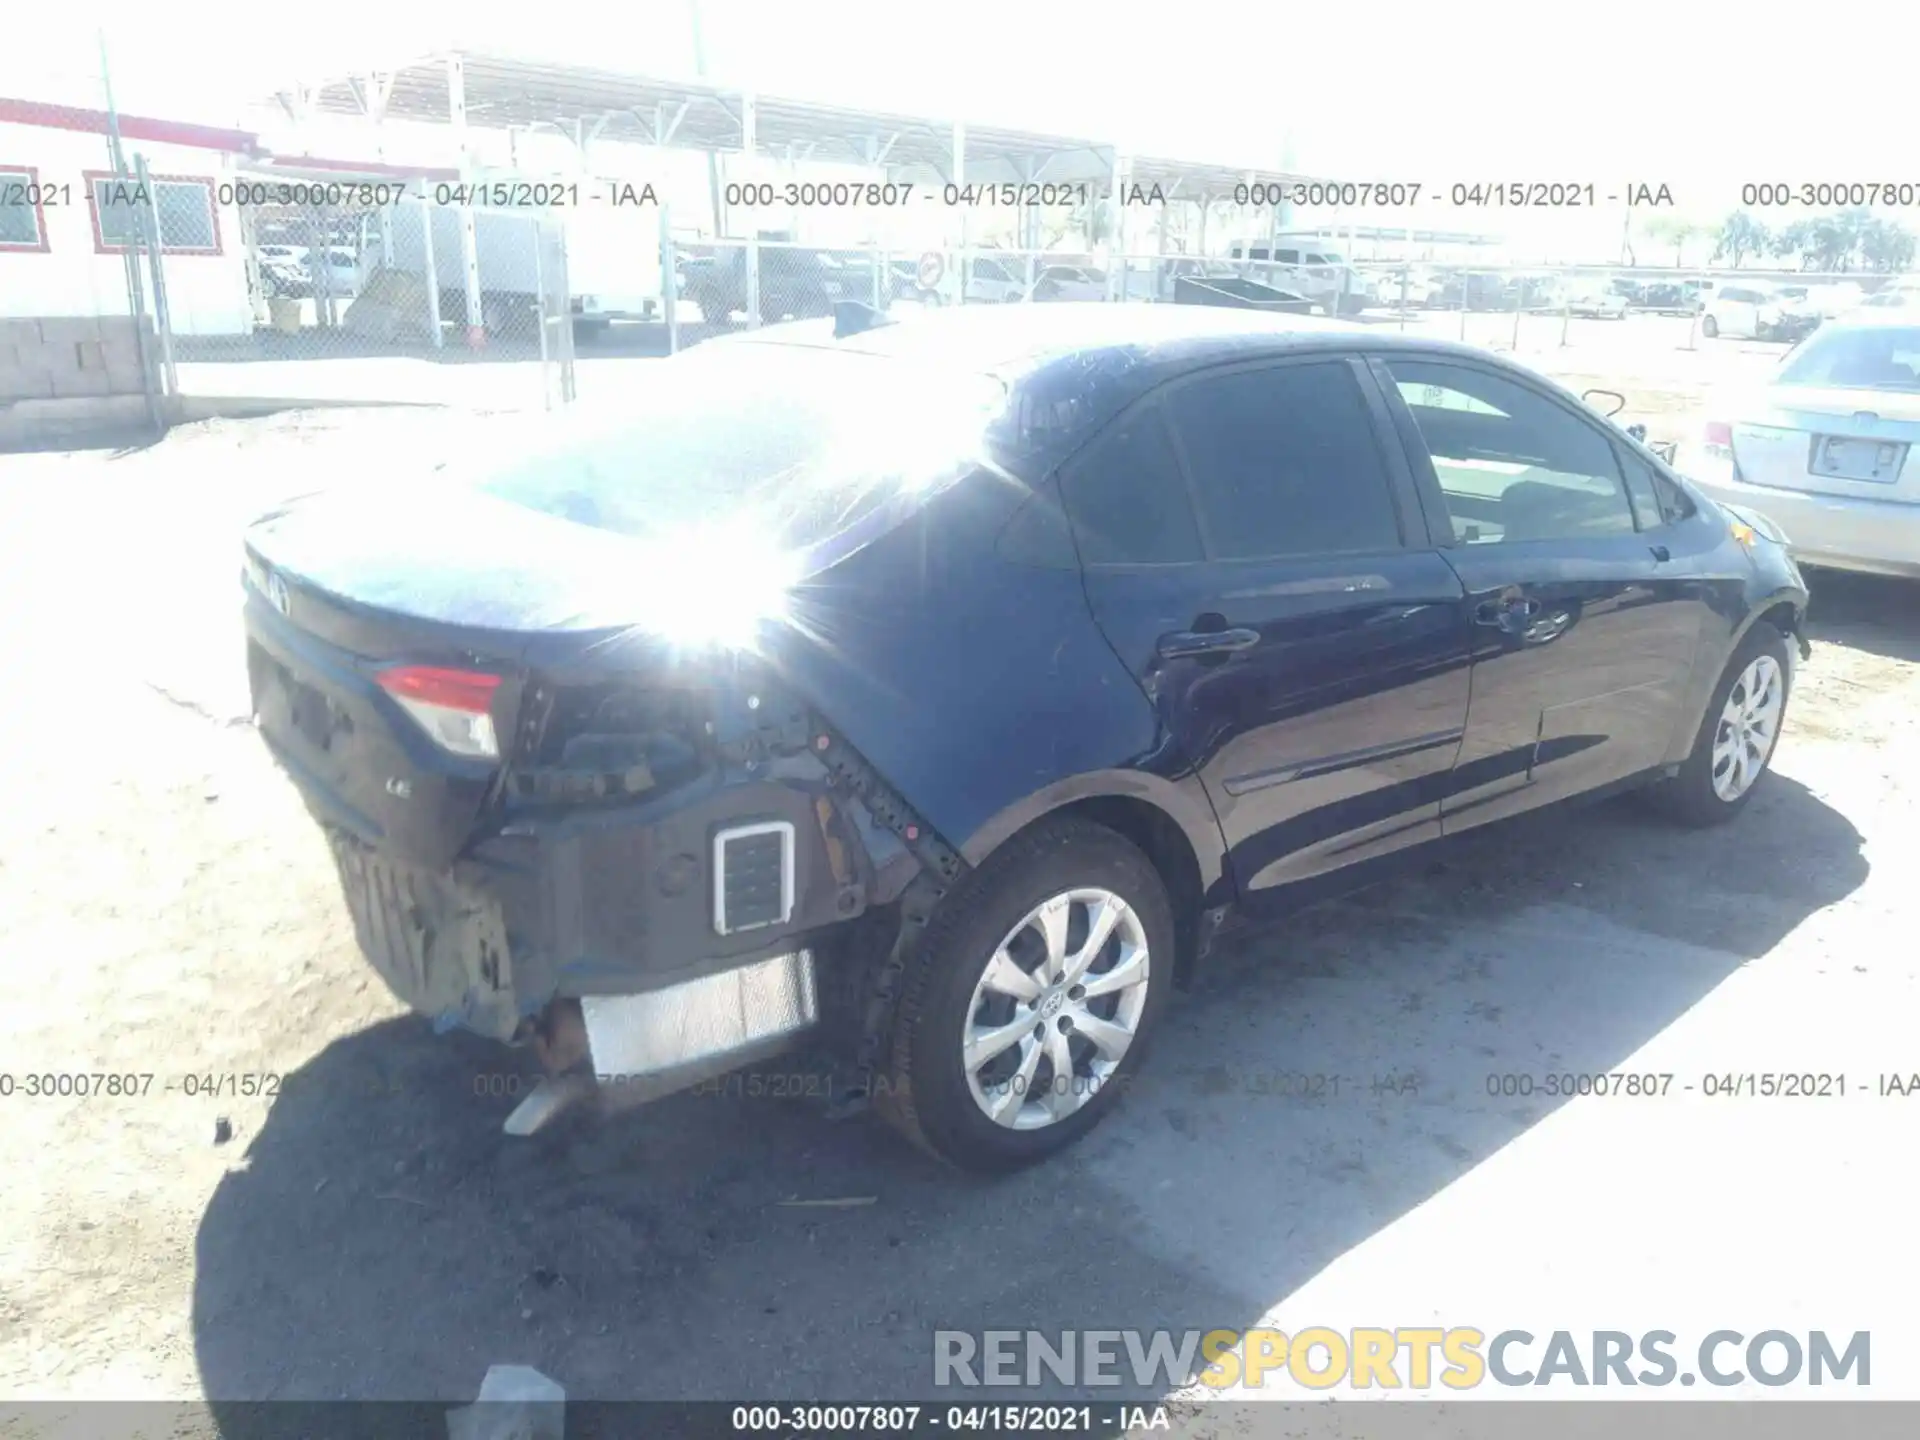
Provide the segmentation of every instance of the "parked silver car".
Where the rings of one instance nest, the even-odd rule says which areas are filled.
[[[1864,311],[1822,327],[1786,356],[1776,377],[1759,391],[1721,406],[1697,440],[1681,449],[1677,466],[1717,500],[1758,510],[1783,530],[1797,559],[1811,565],[1920,578],[1920,414],[1920,316],[1909,310]]]

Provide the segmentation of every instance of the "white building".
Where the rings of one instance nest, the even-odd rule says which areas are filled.
[[[133,188],[114,181],[108,147],[108,116],[101,111],[0,97],[0,321],[73,317],[124,317],[130,313],[124,255],[142,220]],[[258,151],[257,139],[246,132],[123,114],[118,124],[128,165],[142,156],[153,182],[172,329],[176,335],[245,335],[253,328],[244,246],[233,188],[237,163]]]

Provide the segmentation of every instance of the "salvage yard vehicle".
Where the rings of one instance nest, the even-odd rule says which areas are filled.
[[[871,1105],[936,1156],[988,1172],[1035,1161],[1083,1135],[1122,1099],[1174,988],[1189,980],[1228,914],[1271,915],[1372,879],[1433,841],[1554,802],[1636,788],[1678,821],[1703,826],[1735,817],[1763,782],[1805,642],[1803,581],[1765,518],[1714,504],[1596,412],[1529,370],[1476,348],[1319,319],[1195,305],[966,306],[890,319],[866,307],[710,342],[664,361],[610,412],[557,419],[539,448],[469,474],[325,493],[290,503],[251,526],[244,548],[246,649],[259,730],[329,835],[362,949],[396,994],[435,1023],[535,1046],[552,1076],[508,1118],[517,1132],[615,1083],[650,1096],[828,1037],[853,1056],[842,1110]]]
[[[1913,458],[1920,445],[1920,326],[1910,311],[1864,309],[1825,325],[1786,357],[1777,373],[1758,393],[1722,399],[1697,442],[1682,449],[1680,461],[1696,485],[1718,500],[1762,507],[1781,525],[1795,553],[1805,564],[1920,579],[1920,462]]]

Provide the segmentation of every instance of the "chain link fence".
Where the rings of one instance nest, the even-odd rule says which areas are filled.
[[[240,332],[175,336],[181,394],[202,399],[325,402],[379,400],[514,409],[562,402],[573,394],[567,250],[563,218],[547,212],[488,209],[444,203],[388,185],[236,181],[216,186],[214,200],[232,202],[241,263],[235,274],[251,324]]]

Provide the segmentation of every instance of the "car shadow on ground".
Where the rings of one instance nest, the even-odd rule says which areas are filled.
[[[498,1049],[395,1020],[335,1042],[288,1080],[240,1169],[223,1179],[197,1231],[193,1329],[204,1391],[214,1401],[305,1398],[470,1399],[490,1363],[535,1364],[582,1399],[933,1397],[934,1330],[1241,1327],[1540,1122],[1558,1102],[1489,1094],[1496,1073],[1614,1070],[1738,968],[1862,883],[1868,870],[1854,826],[1789,777],[1775,774],[1736,825],[1707,835],[1664,828],[1628,801],[1538,815],[1478,835],[1398,880],[1234,940],[1172,1011],[1134,1094],[1088,1141],[1047,1165],[995,1182],[951,1174],[871,1122],[831,1123],[813,1089],[823,1067],[773,1063],[718,1093],[686,1093],[608,1120],[566,1119],[531,1140],[506,1139],[499,1124],[531,1072]],[[237,1434],[259,1411],[228,1406]]]
[[[1920,581],[1815,569],[1808,572],[1810,637],[1817,643],[1833,643],[1891,659],[1920,662]]]

